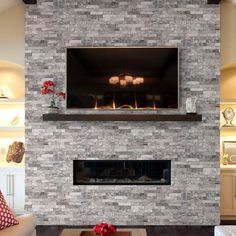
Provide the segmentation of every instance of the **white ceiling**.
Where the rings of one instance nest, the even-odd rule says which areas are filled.
[[[0,13],[18,4],[22,3],[22,0],[0,0]]]

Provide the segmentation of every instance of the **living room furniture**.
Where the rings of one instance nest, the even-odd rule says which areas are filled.
[[[223,218],[226,217],[232,217],[236,216],[236,174],[235,165],[227,165],[228,166],[223,166],[221,169],[221,193],[220,197],[221,201],[221,215]]]
[[[226,225],[228,226],[215,226],[214,235],[215,236],[232,236],[236,235],[236,226]]]
[[[0,167],[0,180],[1,178],[0,184],[0,188],[9,207],[13,209],[16,213],[20,213],[24,211],[25,193],[25,172],[24,167]]]
[[[26,214],[16,217],[16,218],[19,222],[19,224],[14,226],[9,227],[0,231],[0,236],[36,236],[36,229],[35,231],[36,223],[36,219],[34,215],[30,214]]]
[[[61,234],[60,236],[80,236],[83,231],[93,231],[90,229],[64,229]],[[117,232],[131,232],[131,236],[147,236],[146,229],[139,229],[132,228],[128,229],[118,229]]]

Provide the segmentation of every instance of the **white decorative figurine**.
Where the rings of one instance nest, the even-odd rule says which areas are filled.
[[[196,105],[197,99],[197,97],[195,96],[191,96],[193,97],[188,97],[186,100],[186,112],[189,113],[197,113]]]
[[[222,126],[234,126],[232,122],[235,116],[235,113],[233,108],[229,107],[227,107],[222,113],[224,118],[226,122],[226,124]]]

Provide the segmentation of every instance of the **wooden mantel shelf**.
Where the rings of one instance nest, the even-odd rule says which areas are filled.
[[[43,121],[202,121],[202,115],[196,114],[180,114],[176,115],[172,114],[167,115],[159,114],[43,114]]]
[[[37,4],[37,0],[24,0],[22,1],[26,4]],[[210,4],[218,4],[222,1],[220,0],[207,0],[207,3]]]

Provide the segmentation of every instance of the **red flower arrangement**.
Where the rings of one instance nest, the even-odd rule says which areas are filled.
[[[117,229],[114,225],[105,223],[102,223],[95,225],[93,229],[94,235],[97,236],[114,236],[117,231]]]
[[[64,93],[60,91],[56,92],[55,90],[55,86],[56,87],[54,82],[50,80],[44,82],[42,87],[41,90],[41,94],[43,95],[50,94],[52,95],[50,99],[50,104],[49,108],[59,108],[56,105],[56,99],[61,97],[61,98],[65,99],[65,93]]]

